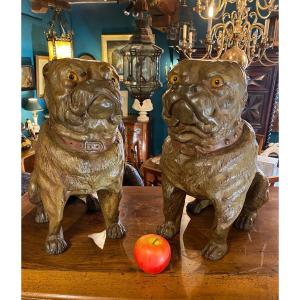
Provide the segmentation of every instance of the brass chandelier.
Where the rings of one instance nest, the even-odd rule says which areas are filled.
[[[274,42],[274,36],[278,31],[278,26],[279,22],[277,16],[273,17],[274,14],[278,13],[278,6],[274,0],[197,0],[194,10],[202,19],[207,20],[207,33],[204,41],[206,52],[201,59],[231,59],[240,62],[245,68],[254,61],[258,61],[264,65],[272,65],[278,63],[269,58],[267,54],[267,50],[277,45]],[[181,47],[181,50],[187,58],[191,58],[193,50],[188,42],[186,47]],[[230,12],[226,11],[228,4],[235,4],[235,9]],[[213,25],[213,20],[221,19],[222,22]]]

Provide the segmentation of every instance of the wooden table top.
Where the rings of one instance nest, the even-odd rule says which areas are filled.
[[[155,232],[156,226],[163,222],[162,207],[162,195],[160,187],[125,187],[120,209],[120,217],[127,230],[127,236],[121,240],[107,240],[103,250],[99,249],[87,235],[104,230],[104,222],[101,213],[86,214],[84,202],[79,201],[71,202],[66,206],[63,224],[65,237],[71,246],[66,252],[58,256],[47,255],[43,250],[48,224],[34,224],[34,211],[27,209],[22,221],[22,299],[105,299],[109,298],[120,299],[181,299],[185,298],[194,299],[278,299],[278,188],[271,187],[270,200],[261,210],[257,219],[254,230],[248,233],[233,228],[229,235],[229,253],[221,261],[211,262],[201,256],[200,250],[208,240],[209,229],[212,224],[213,209],[209,208],[191,219],[184,211],[181,226],[181,233],[171,241],[172,257],[170,264],[164,272],[158,275],[148,275],[139,270],[134,261],[133,254],[134,243],[141,235]]]

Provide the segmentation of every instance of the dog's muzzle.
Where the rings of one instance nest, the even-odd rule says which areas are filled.
[[[109,120],[115,115],[121,115],[121,111],[120,96],[119,91],[116,90],[112,82],[104,80],[103,81],[93,80],[89,80],[79,84],[73,91],[71,95],[71,100],[69,106],[70,111],[77,116],[81,116],[87,113],[92,119],[105,119]]]

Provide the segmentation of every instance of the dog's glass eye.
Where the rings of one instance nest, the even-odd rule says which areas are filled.
[[[211,82],[211,86],[214,88],[218,88],[223,86],[224,85],[224,81],[222,77],[220,76],[216,76],[212,78]]]
[[[171,84],[175,84],[178,83],[179,79],[178,75],[172,75],[169,79],[169,83]]]
[[[68,79],[73,81],[77,81],[78,79],[78,77],[76,73],[71,71],[68,76]]]

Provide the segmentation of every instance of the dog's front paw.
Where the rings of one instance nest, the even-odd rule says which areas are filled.
[[[209,243],[203,248],[202,253],[203,256],[210,260],[218,260],[222,258],[227,252],[228,248],[227,243],[222,244],[218,244],[213,241],[209,241]]]
[[[38,223],[46,223],[48,222],[48,218],[47,213],[43,210],[37,210],[35,217],[35,222]]]
[[[62,237],[56,236],[52,236],[48,237],[45,244],[47,254],[56,255],[61,253],[65,251],[67,247],[67,243],[66,242]]]
[[[157,228],[157,233],[162,236],[166,238],[167,239],[172,239],[179,231],[179,229],[177,229],[174,223],[170,221],[167,222],[161,225]]]
[[[234,224],[237,229],[248,231],[252,229],[254,222],[256,218],[257,214],[256,212],[242,211],[241,213],[235,222],[235,224]]]
[[[121,238],[125,235],[126,231],[124,226],[120,223],[113,223],[107,228],[106,232],[106,236],[111,239],[117,239]]]

